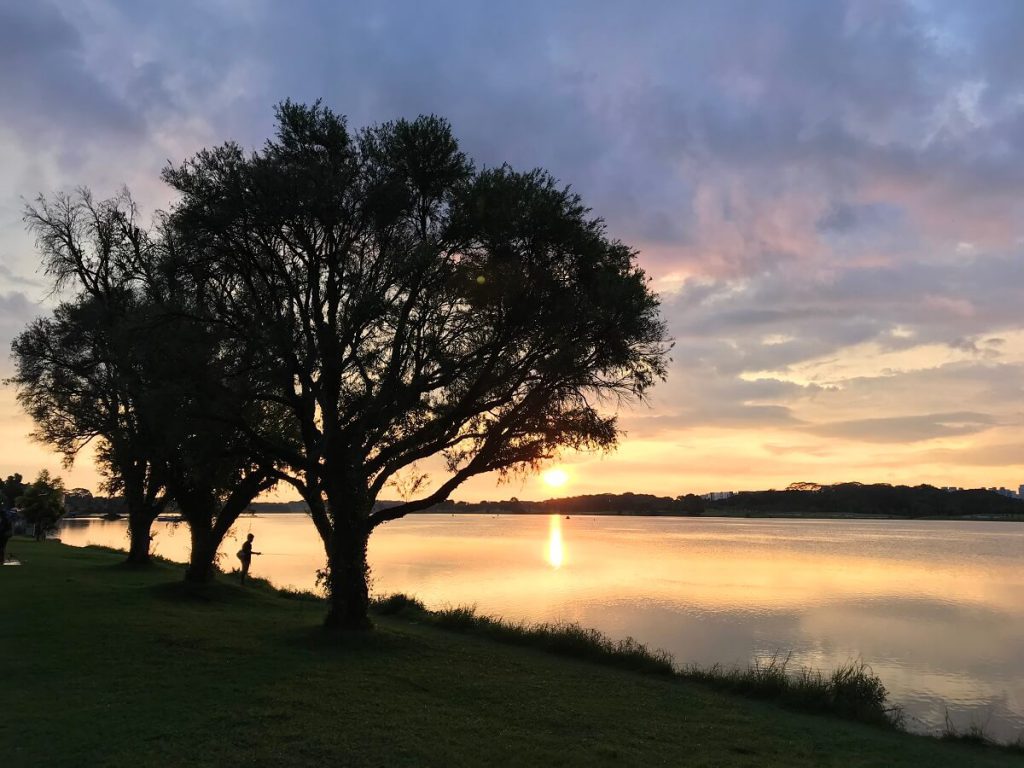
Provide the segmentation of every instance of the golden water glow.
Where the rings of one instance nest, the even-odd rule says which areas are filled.
[[[542,473],[542,479],[546,485],[556,488],[564,486],[568,480],[568,473],[564,470],[560,468],[553,468]]]
[[[557,569],[561,567],[564,561],[564,549],[561,525],[561,519],[559,515],[551,515],[549,525],[548,550],[547,559],[551,566]]]

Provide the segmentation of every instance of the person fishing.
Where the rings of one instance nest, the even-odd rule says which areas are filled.
[[[243,544],[237,555],[241,563],[240,579],[242,584],[244,584],[251,564],[252,555],[259,555],[262,553],[253,551],[253,546],[254,534],[249,533],[246,540]]]

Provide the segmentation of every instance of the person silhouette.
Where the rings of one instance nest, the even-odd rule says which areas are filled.
[[[0,507],[0,566],[6,562],[6,547],[9,540],[13,534],[13,524],[6,510]]]
[[[259,552],[254,552],[252,548],[253,546],[254,534],[249,533],[246,540],[243,544],[237,555],[241,562],[241,566],[240,579],[242,584],[244,584],[250,567],[252,556],[262,554]]]

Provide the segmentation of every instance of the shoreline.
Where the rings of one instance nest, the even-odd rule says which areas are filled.
[[[10,680],[11,706],[22,718],[9,765],[30,765],[102,755],[114,765],[139,754],[164,764],[222,765],[239,743],[246,745],[245,760],[300,766],[345,758],[348,764],[539,764],[558,757],[564,765],[683,764],[697,743],[706,765],[812,766],[838,763],[854,766],[1024,766],[1024,759],[1009,749],[939,740],[825,714],[804,714],[787,705],[664,674],[664,669],[642,667],[658,657],[635,645],[611,649],[642,666],[601,663],[589,654],[604,641],[583,629],[526,638],[523,628],[456,609],[431,613],[429,622],[408,599],[389,613],[377,608],[374,633],[329,640],[316,628],[323,608],[303,595],[283,596],[270,586],[241,587],[223,578],[199,595],[181,588],[181,566],[160,562],[142,571],[118,568],[114,549],[25,542],[24,568],[11,569],[11,612],[19,621],[9,649],[16,657],[29,653],[35,664],[14,666]],[[55,734],[41,714],[49,708],[54,684],[74,689],[76,715]],[[329,725],[341,721],[360,722],[356,741]],[[117,653],[109,653],[109,640],[97,627],[117,626]],[[130,710],[137,725],[127,733],[117,723]],[[248,690],[243,708],[237,707],[238,690]]]
[[[619,518],[717,520],[739,519],[800,520],[879,520],[938,522],[938,521],[985,522],[1024,522],[1024,513],[1017,515],[937,515],[909,516],[880,514],[810,513],[795,512],[791,513],[780,512],[768,513],[753,511],[724,512],[717,514],[690,515],[671,513],[595,512],[575,513],[560,511],[516,511],[496,509],[492,511],[436,511],[430,509],[411,513],[400,519],[414,519],[419,516],[430,515],[444,517],[542,517],[558,516],[565,518]],[[308,512],[293,510],[254,510],[242,514],[239,519],[255,517],[300,516],[308,517]],[[112,518],[101,515],[84,514],[80,515],[64,515],[63,521],[83,520],[112,522],[127,521],[127,516]],[[166,523],[183,523],[182,519],[164,519],[157,520]]]

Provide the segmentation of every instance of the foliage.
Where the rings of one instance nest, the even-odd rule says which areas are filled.
[[[418,617],[427,614],[426,606],[418,599],[402,593],[392,593],[382,597],[375,598],[372,603],[373,610],[380,615],[396,615],[403,614],[407,616],[414,615]]]
[[[351,133],[344,119],[321,105],[283,103],[277,111],[278,134],[250,156],[234,143],[203,151],[163,176],[181,196],[169,219],[181,254],[197,266],[196,295],[232,348],[238,368],[255,375],[254,398],[285,409],[288,426],[268,434],[259,424],[243,424],[267,455],[287,466],[286,479],[302,492],[327,549],[332,621],[353,627],[366,622],[366,538],[377,525],[442,501],[467,478],[486,472],[510,473],[533,467],[564,449],[611,449],[619,436],[613,408],[643,395],[666,371],[665,329],[654,297],[630,247],[607,237],[602,221],[591,216],[579,197],[542,171],[517,172],[506,166],[479,171],[460,150],[447,122],[435,117],[401,120]],[[447,469],[420,497],[387,509],[373,509],[380,492],[418,462],[433,456]]]
[[[45,533],[56,529],[58,522],[64,513],[64,498],[65,490],[61,479],[51,477],[48,471],[42,470],[34,481],[25,488],[21,496],[17,498],[16,504],[23,517],[39,532]]]
[[[445,502],[430,508],[434,512],[488,513],[503,512],[518,514],[635,515],[642,516],[681,515],[701,515],[707,506],[705,500],[694,493],[673,497],[639,493],[615,493],[591,494],[549,499],[541,501],[523,501],[514,497],[504,500],[473,502]]]
[[[694,494],[690,493],[677,498],[678,509],[684,514],[698,516],[703,514],[706,509],[706,504],[703,498]]]
[[[1019,515],[1024,513],[1024,502],[982,489],[948,491],[928,485],[910,486],[848,482],[814,488],[814,484],[803,483],[804,488],[791,488],[784,491],[763,491],[743,492],[709,503],[711,508],[721,510],[739,510],[751,512],[856,515],[881,515],[902,517],[992,515]]]
[[[15,473],[10,475],[0,483],[0,505],[10,508],[14,506],[17,500],[24,492],[27,486],[23,481],[23,476],[19,473]]]
[[[760,698],[772,699],[792,707],[813,711],[826,711],[865,722],[902,728],[904,723],[902,707],[889,705],[887,691],[882,682],[865,663],[858,660],[842,665],[826,677],[818,670],[802,668],[794,672],[789,669],[790,655],[781,656],[777,653],[765,659],[757,659],[747,668],[724,669],[718,665],[707,668],[688,666],[681,669],[680,674],[686,679]]]
[[[175,243],[160,216],[151,232],[139,225],[137,208],[126,190],[107,201],[96,202],[87,190],[38,199],[24,214],[57,289],[73,294],[48,316],[35,321],[12,343],[18,371],[11,381],[18,387],[18,398],[36,424],[35,437],[59,449],[69,465],[86,444],[95,443],[108,490],[125,495],[132,541],[130,560],[147,562],[151,523],[173,496],[193,535],[193,574],[201,579],[210,577],[217,546],[238,515],[257,494],[274,484],[270,464],[253,455],[248,442],[233,423],[236,413],[248,408],[244,376],[226,377],[222,341],[211,324],[196,321],[195,264],[184,270]],[[258,423],[265,413],[249,407],[246,418]]]
[[[154,333],[146,306],[152,303],[154,283],[153,264],[160,242],[139,225],[137,208],[126,190],[106,201],[96,201],[86,189],[39,199],[25,210],[25,221],[34,235],[45,270],[53,278],[55,292],[71,293],[49,316],[35,320],[11,343],[17,371],[9,381],[18,388],[18,400],[35,423],[34,437],[58,450],[69,467],[84,446],[93,442],[108,492],[124,494],[128,510],[132,544],[129,559],[143,564],[149,560],[150,524],[167,503],[165,468],[154,454],[160,430],[153,411],[141,407],[146,382],[141,367],[147,350],[163,336]]]

